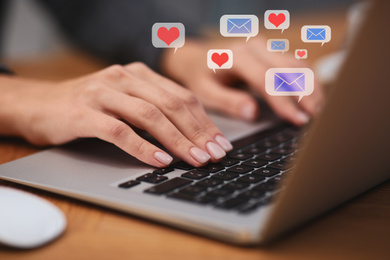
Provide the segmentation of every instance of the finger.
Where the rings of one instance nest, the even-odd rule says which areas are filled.
[[[196,167],[200,167],[209,161],[210,157],[208,153],[205,152],[185,137],[165,116],[157,107],[141,99],[129,96],[123,93],[110,89],[111,93],[102,96],[100,101],[103,108],[109,112],[114,114],[132,124],[147,131],[169,150],[175,154],[178,157]]]
[[[156,167],[166,167],[172,162],[173,158],[168,154],[137,135],[129,126],[117,119],[103,113],[91,112],[88,116],[88,121],[81,130],[82,136],[87,137],[93,136],[114,144],[129,154],[143,162]]]
[[[306,97],[305,97],[299,102],[299,106],[307,113],[313,117],[317,116],[318,114],[321,110],[324,100],[323,86],[317,82],[315,82],[314,85],[314,90],[312,94]]]
[[[147,68],[128,66],[130,71],[139,75],[149,83],[145,88],[126,88],[126,92],[130,94],[141,98],[157,106],[168,118],[185,136],[199,147],[209,152],[214,160],[218,160],[225,156],[227,151],[232,149],[231,145],[216,126],[210,120],[197,99],[188,91],[169,80],[161,76]]]

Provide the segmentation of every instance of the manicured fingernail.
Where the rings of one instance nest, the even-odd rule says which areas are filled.
[[[189,152],[190,152],[191,156],[197,161],[203,164],[210,160],[211,156],[199,148],[197,147],[192,147]]]
[[[307,114],[303,112],[298,112],[296,116],[297,120],[303,124],[307,124],[310,120],[310,118]]]
[[[255,119],[256,109],[253,105],[249,104],[246,104],[241,107],[240,114],[241,118],[248,121],[253,121]]]
[[[217,135],[215,138],[215,139],[220,146],[225,150],[225,152],[232,150],[233,148],[232,144],[224,137],[220,135]]]
[[[219,159],[225,156],[226,154],[226,153],[220,146],[213,142],[208,142],[206,146],[209,153],[215,159]]]
[[[165,165],[167,165],[171,164],[171,163],[173,159],[172,157],[165,153],[161,152],[155,152],[154,155],[155,159],[159,161],[161,163]]]

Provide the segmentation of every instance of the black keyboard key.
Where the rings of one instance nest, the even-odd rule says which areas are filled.
[[[179,161],[179,162],[174,163],[172,166],[175,168],[183,170],[191,170],[195,168],[194,166],[190,165],[187,163],[183,161]]]
[[[253,156],[252,154],[243,153],[239,152],[234,152],[228,155],[228,157],[232,159],[241,160],[245,160]]]
[[[239,208],[239,212],[243,214],[246,214],[254,212],[256,210],[262,206],[266,205],[268,204],[270,200],[268,199],[263,199],[253,204],[246,204]]]
[[[286,142],[292,139],[293,137],[287,134],[282,133],[278,133],[280,134],[277,134],[269,138],[270,141],[273,141],[279,143]]]
[[[201,179],[205,177],[209,176],[209,173],[197,170],[192,170],[194,171],[187,172],[181,175],[183,177],[184,177],[192,179]]]
[[[292,163],[295,162],[296,158],[296,156],[292,155],[288,155],[290,156],[287,156],[281,160],[288,163]]]
[[[201,204],[207,204],[215,200],[215,198],[206,196],[202,196],[198,197],[185,194],[181,193],[173,193],[175,194],[170,194],[168,197],[176,199],[188,201]]]
[[[242,163],[242,165],[250,166],[253,167],[257,167],[257,168],[265,165],[269,163],[268,162],[263,160],[261,160],[254,158],[256,159],[249,159]]]
[[[190,186],[185,187],[178,191],[181,193],[183,193],[189,195],[197,195],[202,192],[208,189],[204,186],[200,186],[192,185]]]
[[[240,190],[245,188],[249,186],[249,184],[245,182],[235,181],[228,183],[225,185],[221,187],[225,189],[230,189],[235,191],[236,190]]]
[[[218,205],[217,204],[217,208],[226,209],[232,209],[245,203],[248,201],[247,199],[238,197],[233,198],[229,199],[222,203]]]
[[[261,168],[252,172],[253,174],[257,174],[265,177],[270,177],[279,173],[280,173],[280,171],[272,168],[264,167],[266,168]]]
[[[270,151],[274,154],[283,155],[288,155],[294,152],[295,151],[294,149],[282,148],[275,148]]]
[[[275,185],[273,184],[271,184],[267,182],[259,184],[252,188],[252,190],[256,190],[261,192],[264,193],[269,192],[267,191],[272,191],[275,187]]]
[[[238,165],[231,167],[227,169],[227,171],[236,173],[240,174],[244,174],[249,172],[253,170],[253,167],[246,166],[244,165]]]
[[[222,180],[231,180],[238,177],[239,175],[237,173],[229,172],[220,172],[218,173],[213,175],[212,178],[214,178]]]
[[[250,147],[249,147],[245,149],[243,149],[243,152],[246,153],[254,155],[257,155],[266,151],[267,149],[267,148],[252,146]]]
[[[224,166],[220,164],[209,164],[203,167],[199,168],[198,169],[198,170],[203,171],[210,173],[214,173],[225,169],[225,166]]]
[[[276,146],[280,144],[281,143],[273,140],[266,140],[255,144],[256,147],[269,148],[271,148]]]
[[[279,170],[287,170],[289,168],[289,164],[285,162],[281,161],[277,161],[279,162],[270,163],[272,164],[267,165],[267,167]]]
[[[118,187],[126,189],[133,187],[141,183],[139,181],[131,180],[126,182],[125,182],[118,185]]]
[[[155,174],[163,175],[168,173],[174,171],[174,167],[167,167],[165,168],[156,169],[155,171],[152,172]]]
[[[223,181],[218,179],[212,178],[208,178],[203,180],[202,180],[196,183],[196,185],[199,185],[209,187],[213,187],[218,185],[222,183],[223,183]]]
[[[159,175],[157,175],[155,176],[150,178],[146,180],[145,181],[145,182],[152,183],[154,184],[159,183],[168,179],[167,177]]]
[[[228,158],[226,157],[222,159],[219,163],[224,166],[227,167],[234,165],[240,162],[239,161],[239,160]]]
[[[267,191],[263,191],[259,189],[253,189],[246,191],[238,195],[238,197],[243,197],[249,199],[247,200],[254,198],[259,198],[265,196],[266,192]]]
[[[269,161],[274,161],[280,158],[281,158],[281,156],[276,154],[268,153],[267,154],[263,154],[259,156],[256,157],[256,159],[259,159]]]
[[[145,174],[135,179],[138,181],[142,181],[144,182],[149,181],[147,180],[158,176],[158,175],[152,173],[149,173]]]
[[[243,176],[237,179],[239,181],[250,183],[256,183],[264,180],[265,178],[262,176],[255,174],[250,174]]]
[[[160,184],[158,184],[150,188],[145,190],[145,192],[155,194],[159,194],[157,195],[163,194],[170,191],[188,184],[192,183],[192,181],[178,177],[175,178],[170,180],[169,180]]]
[[[217,189],[213,190],[206,194],[206,196],[215,198],[216,199],[218,198],[227,196],[233,193],[234,191],[230,189],[226,189],[220,188],[221,189]]]

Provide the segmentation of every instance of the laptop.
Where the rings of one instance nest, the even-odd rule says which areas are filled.
[[[300,129],[281,122],[271,115],[256,124],[250,124],[216,115],[211,115],[213,120],[233,143],[235,150],[229,153],[221,162],[196,169],[180,161],[165,169],[157,169],[143,164],[111,144],[93,139],[77,141],[67,145],[50,149],[4,164],[0,166],[0,178],[9,181],[53,192],[107,207],[227,242],[242,245],[264,244],[316,217],[344,202],[390,178],[389,148],[390,144],[390,84],[388,80],[388,63],[390,59],[389,38],[384,28],[390,25],[387,17],[390,5],[387,1],[375,1],[371,7],[368,15],[358,34],[320,116],[305,129]]]

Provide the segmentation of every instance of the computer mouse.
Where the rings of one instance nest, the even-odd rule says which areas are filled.
[[[12,188],[0,186],[0,244],[17,248],[29,249],[41,246],[58,237],[66,229],[66,219],[63,213],[57,207],[45,200],[33,194]]]

